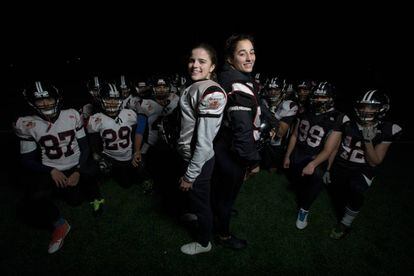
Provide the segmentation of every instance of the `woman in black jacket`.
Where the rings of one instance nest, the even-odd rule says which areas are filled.
[[[247,35],[232,35],[226,42],[226,63],[218,78],[218,82],[226,91],[228,99],[222,125],[215,141],[214,149],[216,156],[216,164],[213,179],[213,206],[216,219],[215,229],[218,235],[218,244],[234,249],[244,249],[247,244],[246,240],[239,239],[230,233],[230,220],[232,207],[242,184],[251,174],[259,173],[259,153],[256,147],[256,142],[259,138],[260,112],[258,97],[258,88],[250,75],[253,69],[256,57],[252,37]]]

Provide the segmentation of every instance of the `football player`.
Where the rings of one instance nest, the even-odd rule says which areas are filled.
[[[330,185],[336,193],[336,199],[342,198],[342,217],[337,225],[331,232],[330,237],[337,239],[343,238],[349,231],[353,221],[360,211],[364,201],[364,195],[372,183],[376,174],[376,167],[382,163],[392,142],[394,142],[401,134],[402,128],[397,124],[384,120],[384,118],[390,106],[388,96],[379,90],[374,89],[367,91],[360,96],[355,103],[355,120],[350,121],[345,124],[342,131],[342,139],[337,151],[336,157],[332,166],[331,173],[327,172],[325,182],[330,182],[330,175],[332,178],[332,185]]]
[[[87,131],[92,135],[98,136],[101,141],[103,149],[101,153],[97,147],[94,148],[94,158],[99,164],[101,171],[106,174],[111,172],[122,187],[128,187],[132,185],[131,179],[134,172],[132,165],[133,140],[137,118],[135,111],[128,109],[121,109],[122,103],[122,98],[121,93],[117,88],[115,84],[109,83],[104,83],[99,91],[102,112],[96,113],[90,117],[87,126]]]
[[[35,180],[28,184],[28,209],[36,218],[54,227],[52,238],[49,245],[48,252],[53,253],[60,249],[66,236],[70,229],[70,225],[61,215],[58,208],[52,201],[52,194],[59,194],[71,205],[79,205],[82,201],[82,191],[90,199],[96,213],[100,211],[103,200],[100,196],[96,179],[90,171],[87,163],[89,152],[88,143],[79,113],[73,109],[60,110],[61,98],[56,87],[49,83],[37,81],[32,86],[24,90],[24,95],[28,103],[35,110],[35,115],[31,116],[20,117],[15,124],[15,131],[20,140],[20,149],[23,165],[35,174]],[[41,159],[38,158],[38,147],[41,151]]]
[[[277,77],[273,77],[267,84],[264,89],[264,97],[261,99],[262,121],[270,124],[272,131],[270,143],[264,145],[264,146],[261,150],[261,158],[262,156],[261,166],[263,169],[267,169],[271,171],[281,167],[285,150],[285,142],[287,133],[296,115],[298,108],[297,104],[290,100],[286,100],[287,92],[287,86],[285,82]]]
[[[335,89],[330,83],[322,82],[311,92],[309,110],[299,116],[294,132],[292,133],[284,160],[284,168],[290,168],[293,182],[298,187],[298,196],[299,210],[295,226],[299,229],[304,229],[308,223],[308,214],[312,203],[317,197],[323,186],[323,181],[322,177],[326,169],[329,157],[334,150],[341,137],[340,127],[350,119],[347,116],[335,110],[334,105],[334,97]]]

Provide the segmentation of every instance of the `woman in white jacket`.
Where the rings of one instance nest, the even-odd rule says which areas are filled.
[[[198,217],[198,228],[195,242],[189,243],[182,246],[181,251],[186,254],[191,255],[211,251],[212,213],[210,203],[210,182],[214,166],[214,158],[213,141],[220,127],[227,98],[224,90],[215,82],[211,80],[217,61],[215,50],[210,46],[206,44],[200,44],[192,49],[188,62],[188,72],[193,83],[184,90],[180,98],[181,120],[181,128],[178,143],[178,150],[185,162],[186,167],[184,175],[180,178],[180,189],[185,192],[189,193],[191,211]]]

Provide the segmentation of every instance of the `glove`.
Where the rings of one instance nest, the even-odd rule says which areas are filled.
[[[374,138],[376,135],[376,128],[373,126],[364,126],[362,129],[362,134],[365,141],[366,142],[371,142]]]
[[[327,170],[322,177],[324,184],[327,185],[331,183],[330,172]]]
[[[108,174],[111,170],[111,163],[106,160],[105,158],[101,158],[98,163],[100,171],[104,174]]]

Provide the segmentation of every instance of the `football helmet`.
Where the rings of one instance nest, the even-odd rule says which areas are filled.
[[[277,106],[282,102],[286,95],[286,85],[285,81],[280,78],[277,77],[271,78],[269,82],[268,81],[265,87],[265,96],[269,102],[271,106]]]
[[[150,85],[149,85],[144,81],[140,81],[135,84],[135,88],[139,97],[142,98],[151,98],[152,96],[152,90]]]
[[[95,99],[99,96],[99,92],[101,85],[99,78],[96,76],[94,76],[93,79],[88,81],[87,84],[88,91],[93,98],[94,99]]]
[[[30,87],[26,88],[23,92],[24,97],[32,108],[43,118],[47,120],[52,120],[57,117],[60,112],[61,97],[58,90],[55,86],[50,83],[41,81],[36,81]]]
[[[125,75],[121,75],[120,78],[118,85],[118,87],[121,93],[122,98],[124,99],[128,97],[131,93],[131,86],[126,80]]]
[[[154,95],[157,100],[163,100],[167,99],[171,91],[171,87],[168,79],[166,78],[160,77],[155,79],[152,84]]]
[[[374,124],[383,119],[388,111],[390,107],[390,102],[388,96],[382,92],[375,89],[371,89],[362,94],[356,101],[354,107],[358,122],[363,125],[370,124]]]
[[[299,82],[296,87],[295,93],[298,100],[299,104],[303,105],[301,106],[305,105],[309,97],[309,95],[312,90],[316,85],[314,82],[315,81],[307,80],[303,80]]]
[[[100,100],[102,109],[105,114],[111,117],[116,117],[120,111],[121,110],[122,100],[121,94],[114,83],[106,83],[102,85],[99,91],[100,96]]]
[[[319,114],[325,113],[331,110],[334,106],[335,87],[331,84],[327,82],[321,82],[320,84],[313,89],[310,95],[309,102],[310,106],[310,110],[312,113]]]

